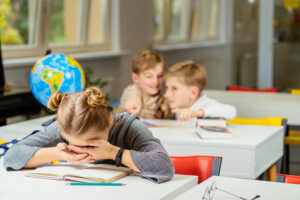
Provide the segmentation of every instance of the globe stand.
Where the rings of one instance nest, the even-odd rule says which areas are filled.
[[[45,53],[45,56],[51,54],[52,53],[51,49],[47,49]]]

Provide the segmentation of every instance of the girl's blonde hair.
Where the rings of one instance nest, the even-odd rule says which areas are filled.
[[[70,94],[62,94],[61,91],[57,91],[51,95],[48,101],[48,108],[53,111],[57,111],[58,128],[66,134],[73,135],[79,135],[83,134],[90,129],[94,128],[99,131],[104,131],[109,127],[110,123],[110,117],[112,113],[113,108],[105,100],[105,96],[99,88],[95,87],[91,87],[81,91]]]

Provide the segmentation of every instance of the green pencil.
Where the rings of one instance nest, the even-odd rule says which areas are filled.
[[[67,184],[67,185],[74,186],[123,186],[126,184],[118,183],[92,183],[76,182],[70,182],[68,183]]]

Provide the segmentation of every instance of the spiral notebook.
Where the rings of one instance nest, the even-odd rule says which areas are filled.
[[[118,167],[113,165],[105,164],[79,164],[59,163],[40,167],[24,175],[28,177],[41,178],[56,180],[73,181],[78,182],[109,183],[122,178],[131,174],[132,170],[128,168],[124,167]]]

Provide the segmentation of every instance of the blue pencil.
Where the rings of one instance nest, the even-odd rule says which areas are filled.
[[[67,185],[76,186],[123,186],[126,184],[118,183],[92,183],[76,182],[70,182],[68,183],[67,184]]]

